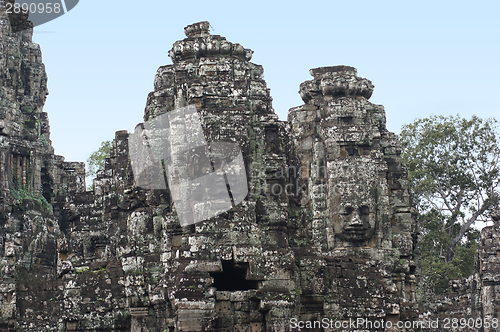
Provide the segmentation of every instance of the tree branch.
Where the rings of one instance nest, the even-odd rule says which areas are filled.
[[[475,212],[472,217],[468,219],[468,220],[461,228],[458,234],[455,238],[452,239],[451,247],[452,249],[456,247],[457,243],[462,239],[465,234],[465,233],[470,227],[478,218],[480,216],[489,208],[491,204],[486,202],[485,202],[478,211]]]

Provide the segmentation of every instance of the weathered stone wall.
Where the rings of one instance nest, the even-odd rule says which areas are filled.
[[[47,77],[42,60],[40,47],[32,42],[32,29],[26,15],[7,15],[5,9],[7,1],[1,0],[0,5],[0,223],[0,262],[1,270],[0,293],[0,330],[20,329],[28,331],[57,329],[57,317],[53,319],[49,318],[56,313],[55,308],[61,307],[54,294],[58,292],[57,267],[58,260],[57,249],[59,242],[65,242],[53,210],[57,210],[56,201],[65,202],[67,197],[84,189],[84,163],[65,163],[63,157],[55,156],[50,139],[50,131],[47,113],[42,112],[47,93]]]
[[[241,204],[206,221],[181,227],[169,190],[142,189],[135,184],[129,157],[129,132],[117,131],[111,154],[94,181],[92,191],[85,191],[84,163],[69,163],[52,152],[47,114],[43,112],[47,81],[38,45],[31,43],[31,30],[25,17],[8,18],[4,13],[5,1],[0,0],[1,31],[0,152],[0,188],[2,193],[0,247],[0,331],[337,331],[333,328],[296,328],[289,320],[315,322],[325,318],[334,322],[360,318],[391,321],[460,314],[463,302],[475,300],[473,308],[464,314],[482,317],[498,315],[495,262],[497,228],[483,231],[485,244],[480,251],[477,277],[455,287],[457,295],[425,305],[417,304],[414,254],[415,224],[409,204],[408,185],[396,136],[386,130],[384,107],[368,102],[374,87],[371,82],[358,76],[355,68],[344,66],[311,69],[313,80],[302,83],[299,91],[305,104],[290,110],[287,123],[279,120],[272,107],[270,93],[263,78],[263,67],[250,62],[252,51],[209,32],[208,21],[185,27],[186,39],[175,42],[169,54],[173,64],[158,68],[153,91],[149,94],[144,115],[145,122],[187,105],[196,105],[206,141],[235,143],[242,149],[249,194]],[[362,331],[382,331],[374,327]]]

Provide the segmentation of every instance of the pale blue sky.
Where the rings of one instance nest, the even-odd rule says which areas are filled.
[[[386,106],[388,130],[399,133],[401,125],[431,114],[458,114],[464,116],[499,117],[500,103],[497,97],[500,86],[500,2],[496,1],[290,1],[286,2],[258,1],[245,2],[225,1],[175,1],[82,0],[74,9],[60,18],[35,28],[34,41],[40,44],[49,79],[49,95],[44,110],[49,113],[53,144],[57,154],[65,156],[67,161],[85,161],[91,152],[98,148],[101,141],[114,138],[114,131],[125,129],[131,131],[142,119],[148,93],[152,90],[157,67],[172,63],[167,53],[175,41],[185,38],[183,29],[186,25],[205,20],[209,21],[217,34],[254,51],[253,62],[264,66],[264,75],[274,100],[273,106],[280,118],[285,120],[289,108],[303,104],[297,92],[300,82],[311,79],[308,69],[322,66],[345,65],[357,67],[359,76],[370,79],[376,87],[370,102]]]

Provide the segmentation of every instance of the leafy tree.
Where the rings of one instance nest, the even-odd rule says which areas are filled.
[[[499,203],[500,157],[499,137],[497,121],[491,118],[484,120],[474,115],[471,119],[465,119],[458,116],[433,116],[415,121],[402,127],[401,135],[402,149],[402,157],[408,168],[408,177],[411,186],[414,203],[417,208],[421,235],[419,245],[423,270],[434,284],[436,292],[442,292],[447,288],[448,280],[470,275],[474,268],[474,257],[480,233],[471,226],[480,221],[488,221],[488,213]]]
[[[110,152],[112,148],[112,142],[108,140],[102,142],[100,148],[92,153],[87,160],[87,176],[95,177],[98,171],[104,169],[105,163],[106,158],[110,158]]]

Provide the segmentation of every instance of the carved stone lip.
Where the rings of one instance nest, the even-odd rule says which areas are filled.
[[[353,240],[365,240],[369,238],[370,238],[373,233],[373,229],[370,228],[365,226],[351,226],[343,228],[342,236],[344,239]]]
[[[357,234],[366,233],[369,229],[369,228],[361,226],[362,227],[356,226],[352,226],[350,227],[344,228],[344,233],[351,234]]]

